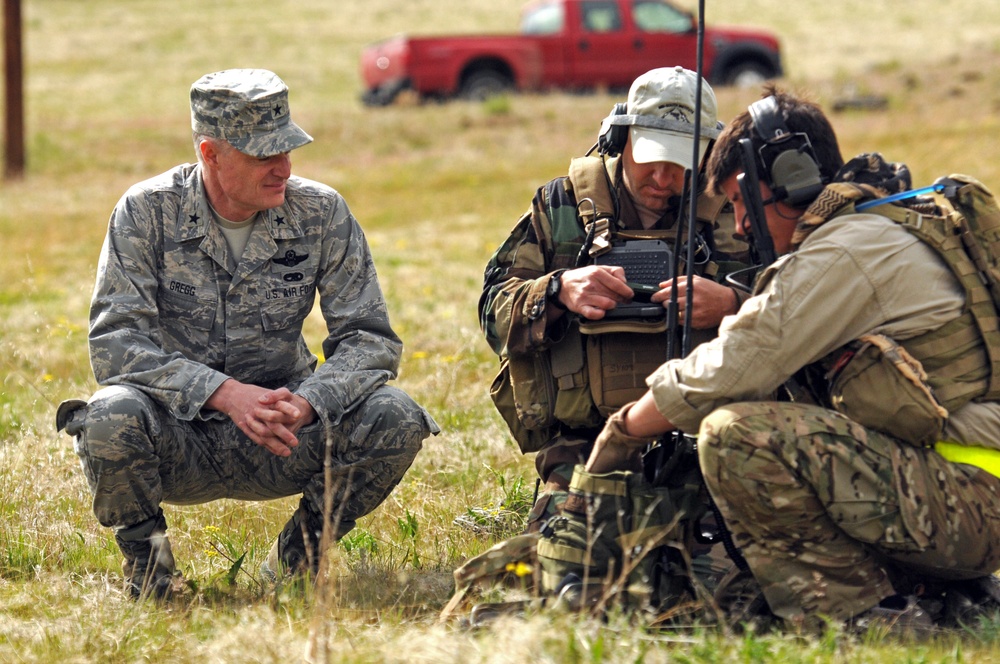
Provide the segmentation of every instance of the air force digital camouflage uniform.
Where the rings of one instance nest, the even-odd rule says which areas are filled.
[[[385,384],[396,375],[403,344],[391,329],[366,237],[341,196],[328,186],[293,176],[288,180],[284,205],[260,212],[241,259],[233,258],[206,199],[202,165],[183,165],[132,187],[115,207],[101,256],[91,311],[90,344],[92,367],[101,388],[83,409],[61,408],[60,421],[77,439],[76,448],[94,496],[93,508],[100,523],[122,532],[159,516],[161,503],[190,504],[225,498],[256,500],[302,494],[300,512],[323,514],[325,450],[330,445],[338,537],[381,503],[403,476],[428,434],[439,430],[428,414],[402,391]],[[288,119],[285,87],[275,75],[257,70],[249,77],[235,77],[229,89],[208,77],[208,91],[191,90],[195,132],[223,138],[252,157],[286,152],[311,140]],[[285,387],[310,402],[318,420],[296,432],[300,444],[283,458],[252,442],[228,417],[203,405],[227,378],[271,389]],[[322,345],[325,362],[319,365],[303,339],[302,326],[318,295],[328,334]],[[233,112],[225,92],[252,100]]]
[[[974,466],[948,462],[931,448],[920,448],[861,425],[830,409],[795,403],[762,401],[800,369],[865,334],[882,334],[902,343],[954,321],[962,315],[966,296],[949,269],[929,247],[894,222],[876,215],[836,214],[825,198],[812,207],[832,217],[806,237],[798,249],[779,261],[737,315],[724,319],[718,338],[698,348],[685,359],[668,362],[648,380],[659,411],[682,431],[699,432],[698,450],[705,481],[775,614],[797,625],[824,616],[843,621],[869,609],[891,595],[912,590],[892,585],[919,579],[973,579],[1000,569],[1000,479]],[[971,402],[950,412],[944,438],[965,445],[1000,448],[1000,403]],[[974,363],[962,363],[973,380],[983,376]]]
[[[339,194],[322,185],[297,178],[289,179],[285,205],[264,212],[236,269],[203,195],[200,166],[186,165],[132,188],[115,210],[100,262],[92,309],[90,337],[92,364],[98,383],[109,386],[95,394],[87,410],[79,450],[95,490],[95,512],[104,526],[131,525],[156,514],[160,500],[190,504],[225,497],[245,499],[273,498],[303,492],[313,509],[321,510],[323,450],[327,431],[333,438],[335,473],[347,502],[345,526],[377,506],[401,477],[432,425],[421,409],[400,391],[385,385],[397,370],[402,345],[390,327],[372,259],[360,228]],[[286,460],[253,443],[224,414],[201,410],[209,396],[229,377],[268,388],[287,387],[313,404],[319,419],[299,432],[300,444]],[[329,333],[322,346],[326,361],[319,366],[301,336],[302,324],[312,308],[317,291]]]

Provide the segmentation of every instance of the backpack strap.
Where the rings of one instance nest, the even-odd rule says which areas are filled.
[[[568,173],[578,205],[578,216],[588,230],[595,223],[601,224],[605,229],[609,228],[609,223],[614,221],[617,215],[612,193],[609,185],[617,168],[618,160],[613,159],[606,162],[602,157],[587,157],[571,159]]]
[[[942,197],[939,202],[943,215],[930,215],[910,208],[890,204],[878,207],[876,213],[895,221],[935,250],[949,266],[966,293],[966,308],[983,339],[988,359],[989,377],[985,394],[975,396],[991,401],[1000,400],[1000,322],[997,305],[1000,295],[1000,286],[991,287],[991,281],[1000,284],[993,259],[988,253],[997,249],[996,238],[992,242],[995,246],[984,245],[980,238],[981,233],[974,230],[972,219],[980,218],[979,206],[989,203],[996,212],[996,219],[990,223],[994,225],[993,235],[1000,238],[1000,212],[988,191],[977,182],[973,181],[983,191],[965,193],[965,197],[986,195],[987,199],[974,202],[975,207],[953,205],[951,198]],[[967,217],[962,207],[971,214]]]

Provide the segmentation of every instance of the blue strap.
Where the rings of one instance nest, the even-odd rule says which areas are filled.
[[[910,190],[865,202],[855,206],[856,212],[861,212],[872,207],[901,200],[903,200],[930,193],[942,193],[946,186],[942,184],[934,184],[920,189]]]

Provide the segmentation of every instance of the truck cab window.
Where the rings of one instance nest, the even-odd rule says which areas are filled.
[[[638,29],[647,32],[663,32],[684,33],[693,29],[693,22],[690,15],[662,2],[646,0],[637,0],[633,6],[633,19]]]
[[[602,33],[620,31],[622,27],[622,21],[617,2],[596,1],[581,3],[581,16],[584,30],[587,32]]]
[[[562,32],[565,19],[564,6],[562,2],[552,2],[535,6],[524,14],[521,21],[521,34],[541,35],[556,34]]]

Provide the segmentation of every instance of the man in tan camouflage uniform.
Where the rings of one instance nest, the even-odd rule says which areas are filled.
[[[912,596],[914,587],[936,581],[982,579],[1000,566],[1000,479],[975,466],[948,460],[934,440],[948,441],[996,455],[1000,449],[1000,404],[981,400],[988,371],[984,340],[968,317],[965,292],[947,264],[927,244],[877,212],[858,214],[853,204],[909,188],[909,172],[872,153],[843,164],[834,131],[818,106],[770,89],[770,95],[736,118],[719,137],[708,166],[709,186],[732,200],[739,229],[750,232],[737,177],[743,173],[740,139],[752,141],[766,220],[779,260],[758,279],[754,295],[721,324],[718,338],[695,349],[687,358],[666,363],[648,379],[649,392],[611,417],[587,465],[595,473],[628,464],[650,437],[675,429],[698,434],[699,459],[705,480],[773,613],[794,626],[818,625],[823,617],[859,625],[891,620],[927,627],[928,617]],[[827,383],[865,347],[851,343],[862,337],[874,343],[895,341],[927,370],[926,382],[950,415],[927,447],[903,441],[905,420],[890,420],[901,406],[884,392],[866,394],[878,412],[866,427],[832,409]],[[818,187],[794,205],[789,194],[794,185],[778,186],[779,159],[808,153],[818,168]],[[780,385],[817,370],[818,405],[771,400]]]
[[[290,119],[286,86],[272,71],[226,70],[204,76],[191,87],[192,127],[199,164],[185,164],[132,187],[115,207],[100,259],[91,310],[90,345],[92,368],[102,388],[88,402],[70,401],[60,407],[57,425],[74,435],[99,523],[112,529],[125,558],[124,571],[132,596],[169,594],[176,574],[160,503],[193,504],[224,498],[259,500],[302,494],[299,506],[279,536],[262,571],[273,578],[288,572],[317,571],[325,491],[333,491],[333,539],[345,535],[359,518],[376,508],[398,483],[428,435],[439,430],[429,415],[402,391],[385,384],[396,375],[402,344],[391,328],[370,252],[361,229],[341,196],[328,186],[291,175],[289,152],[313,140]],[[321,365],[306,346],[301,328],[318,295],[328,331]],[[330,457],[333,485],[324,483],[324,459]]]
[[[587,341],[581,337],[581,327],[603,320],[607,311],[634,298],[621,267],[593,264],[599,239],[658,237],[671,242],[678,225],[685,169],[692,166],[697,75],[678,67],[651,70],[634,81],[627,100],[605,119],[598,145],[600,155],[573,159],[568,176],[554,179],[538,189],[531,205],[487,265],[479,309],[481,325],[488,342],[501,359],[503,368],[494,386],[494,398],[524,453],[538,452],[534,463],[545,486],[529,518],[529,529],[535,529],[564,497],[574,465],[584,461],[607,415],[600,396],[592,396],[587,363],[597,364],[593,356],[583,357]],[[692,325],[710,331],[726,314],[735,312],[741,297],[735,290],[700,275],[721,276],[719,266],[742,256],[746,248],[716,226],[725,199],[702,194],[699,198],[699,263],[695,278]],[[625,362],[640,395],[645,388],[643,379],[665,359],[665,328],[642,334],[592,334],[591,345],[607,340],[639,358]],[[699,152],[703,157],[718,129],[715,95],[706,82],[702,90],[701,124],[704,139]],[[536,399],[531,390],[552,394],[547,417],[532,413]],[[671,297],[671,281],[660,283],[650,301],[665,308]],[[685,308],[686,279],[678,278],[678,305]],[[518,409],[504,402],[505,386],[511,386]]]

